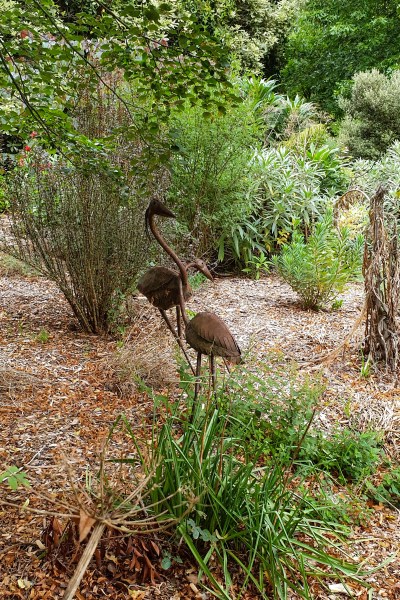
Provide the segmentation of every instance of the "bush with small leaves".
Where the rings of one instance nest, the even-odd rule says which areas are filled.
[[[344,228],[340,230],[333,227],[332,220],[332,213],[328,212],[324,218],[316,224],[313,231],[306,241],[302,233],[295,232],[291,242],[283,247],[281,254],[273,257],[272,261],[278,273],[292,288],[299,295],[304,308],[316,310],[330,305],[343,290],[345,285],[357,276],[361,272],[362,256],[364,240],[362,234],[352,238],[348,229]]]
[[[353,156],[367,158],[375,160],[380,158],[393,142],[400,139],[400,70],[394,71],[391,76],[387,76],[375,69],[359,73],[353,76],[353,85],[349,98],[341,97],[340,106],[344,111],[345,115],[340,128],[340,141],[349,148],[350,152]]]
[[[175,115],[170,124],[170,135],[176,150],[171,162],[171,185],[168,193],[170,204],[177,216],[179,224],[178,228],[181,250],[199,255],[211,255],[219,249],[221,259],[221,242],[223,250],[223,256],[230,255],[240,260],[245,239],[242,243],[239,233],[236,238],[237,244],[232,241],[232,232],[242,225],[251,214],[253,208],[252,195],[257,181],[256,170],[258,166],[250,161],[257,141],[257,129],[253,114],[246,103],[234,107],[226,106],[224,114],[212,114],[207,119],[199,108],[187,107],[180,113]]]
[[[381,436],[374,432],[360,432],[349,429],[334,431],[332,435],[325,436],[320,432],[312,434],[305,439],[299,454],[300,461],[311,464],[313,469],[316,466],[323,471],[334,474],[341,482],[352,481],[356,482],[373,473],[382,459]]]

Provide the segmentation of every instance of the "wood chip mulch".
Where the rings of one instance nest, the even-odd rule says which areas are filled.
[[[24,468],[31,483],[31,489],[20,488],[14,492],[0,484],[0,599],[60,599],[77,562],[71,562],[73,552],[43,560],[44,535],[62,535],[61,524],[42,515],[7,507],[2,500],[23,504],[28,498],[31,507],[40,510],[44,505],[43,496],[58,498],[68,489],[66,458],[78,481],[84,482],[88,464],[95,470],[108,428],[122,411],[136,428],[151,423],[153,406],[147,395],[131,384],[121,393],[122,366],[116,359],[122,350],[117,340],[87,335],[80,331],[65,300],[52,283],[39,278],[8,274],[0,278],[0,472],[8,465]],[[396,461],[399,456],[400,424],[400,385],[398,374],[373,372],[369,378],[361,377],[359,352],[363,330],[357,331],[345,349],[333,362],[314,367],[313,360],[337,347],[351,329],[363,305],[362,285],[351,285],[343,297],[344,303],[338,312],[303,312],[289,287],[271,276],[257,281],[240,278],[225,278],[202,286],[189,303],[190,310],[215,310],[227,323],[250,360],[267,360],[273,351],[285,362],[296,361],[306,374],[321,373],[327,387],[318,425],[327,428],[338,424],[355,426],[362,430],[380,426],[385,432],[385,449]],[[124,598],[174,600],[193,598],[204,600],[211,597],[200,589],[193,566],[187,561],[166,572],[158,567],[154,582],[142,581],[143,567],[129,570],[133,553],[147,554],[157,566],[157,553],[150,540],[143,539],[123,554],[111,539],[100,550],[102,554],[86,573],[77,596],[78,600],[106,598],[117,600]],[[369,576],[374,600],[400,599],[400,520],[398,511],[371,502],[362,525],[354,528],[353,540],[346,551],[368,569],[395,555],[393,560]],[[175,384],[174,351],[168,353],[169,342],[154,310],[139,297],[133,300],[131,310],[143,321],[127,325],[126,338],[132,343],[138,362],[144,346],[152,347],[153,364],[148,368],[149,383],[156,374],[159,386]],[[338,600],[347,596],[333,591],[329,596],[316,592],[315,598]],[[360,588],[354,588],[354,596],[366,600],[370,597]],[[127,443],[117,436],[116,445]],[[163,357],[162,369],[156,366]],[[150,357],[142,360],[149,366]]]

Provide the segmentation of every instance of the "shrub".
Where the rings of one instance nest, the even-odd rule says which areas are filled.
[[[282,146],[266,149],[256,155],[254,159],[258,164],[261,172],[261,176],[256,198],[256,207],[255,214],[259,218],[257,228],[263,233],[268,250],[285,242],[297,227],[307,232],[314,222],[325,213],[328,200],[326,192],[322,187],[322,183],[325,178],[325,172],[323,166],[318,162],[287,148]]]
[[[348,229],[337,230],[332,224],[332,215],[330,211],[321,221],[317,223],[311,235],[305,240],[304,235],[296,231],[290,244],[284,246],[280,255],[276,255],[271,259],[279,274],[292,288],[300,296],[303,307],[316,310],[333,302],[344,286],[360,272],[362,260],[363,236],[359,235],[353,240]]]
[[[391,76],[387,76],[374,69],[370,71],[358,73],[352,78],[354,82],[349,99],[341,97],[340,104],[345,114],[340,130],[340,141],[348,147],[353,156],[376,160],[385,152],[394,141],[400,139],[400,71],[394,71]]]
[[[15,172],[10,182],[11,198],[12,228],[16,243],[12,250],[16,255],[55,282],[63,293],[80,323],[86,331],[97,333],[107,330],[115,300],[131,286],[145,259],[145,247],[142,221],[144,209],[143,202],[126,194],[126,181],[109,172],[80,169],[57,162],[43,168],[49,159],[46,155],[37,154],[33,159],[33,164]]]
[[[132,116],[119,98],[109,92],[109,87],[121,89],[123,85],[119,72],[105,75],[95,91],[83,84],[74,109],[74,123],[85,141],[85,151],[78,157],[70,153],[66,146],[64,156],[51,155],[43,151],[39,145],[33,145],[20,157],[19,164],[10,174],[10,206],[15,244],[11,251],[57,284],[65,296],[82,327],[89,332],[98,333],[107,330],[118,309],[121,296],[132,286],[148,260],[143,221],[146,199],[141,183],[138,164],[134,174],[130,164],[141,152],[140,142],[133,138]]]
[[[240,259],[241,250],[240,245],[234,246],[231,241],[231,233],[252,213],[252,191],[255,185],[255,176],[256,165],[249,160],[253,154],[257,131],[252,113],[247,104],[244,103],[234,108],[227,108],[225,115],[216,115],[206,118],[198,108],[186,108],[182,113],[175,116],[171,124],[170,135],[178,150],[171,162],[171,186],[169,192],[170,203],[176,213],[180,225],[178,231],[181,236],[181,248],[198,255],[216,253],[223,238],[224,256],[228,254]]]

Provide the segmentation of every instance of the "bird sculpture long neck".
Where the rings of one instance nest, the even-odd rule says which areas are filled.
[[[169,255],[172,259],[177,265],[180,272],[183,287],[186,287],[188,283],[188,273],[183,262],[179,258],[175,252],[170,248],[162,237],[156,226],[155,221],[155,215],[152,214],[150,217],[149,222],[150,229],[158,242],[161,246]]]

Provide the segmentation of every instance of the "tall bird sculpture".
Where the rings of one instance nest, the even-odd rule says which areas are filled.
[[[238,364],[242,362],[241,351],[237,343],[226,324],[216,314],[209,312],[200,312],[196,316],[186,323],[186,341],[197,353],[196,378],[195,391],[192,412],[192,419],[194,412],[194,407],[200,388],[200,376],[202,355],[208,355],[213,387],[215,392],[216,380],[216,372],[215,357],[220,356],[224,358],[225,363],[230,362],[234,364]]]
[[[172,218],[176,216],[162,203],[154,198],[150,203],[145,215],[146,229],[150,229],[157,241],[177,265],[179,273],[166,267],[154,267],[148,270],[139,280],[137,287],[142,294],[159,310],[168,327],[178,342],[190,366],[191,364],[181,340],[181,316],[186,321],[184,303],[193,295],[188,279],[188,268],[194,268],[204,274],[208,279],[214,280],[204,261],[197,259],[187,264],[183,263],[162,237],[155,223],[155,215]],[[165,311],[176,306],[177,326],[178,332],[177,334]]]

